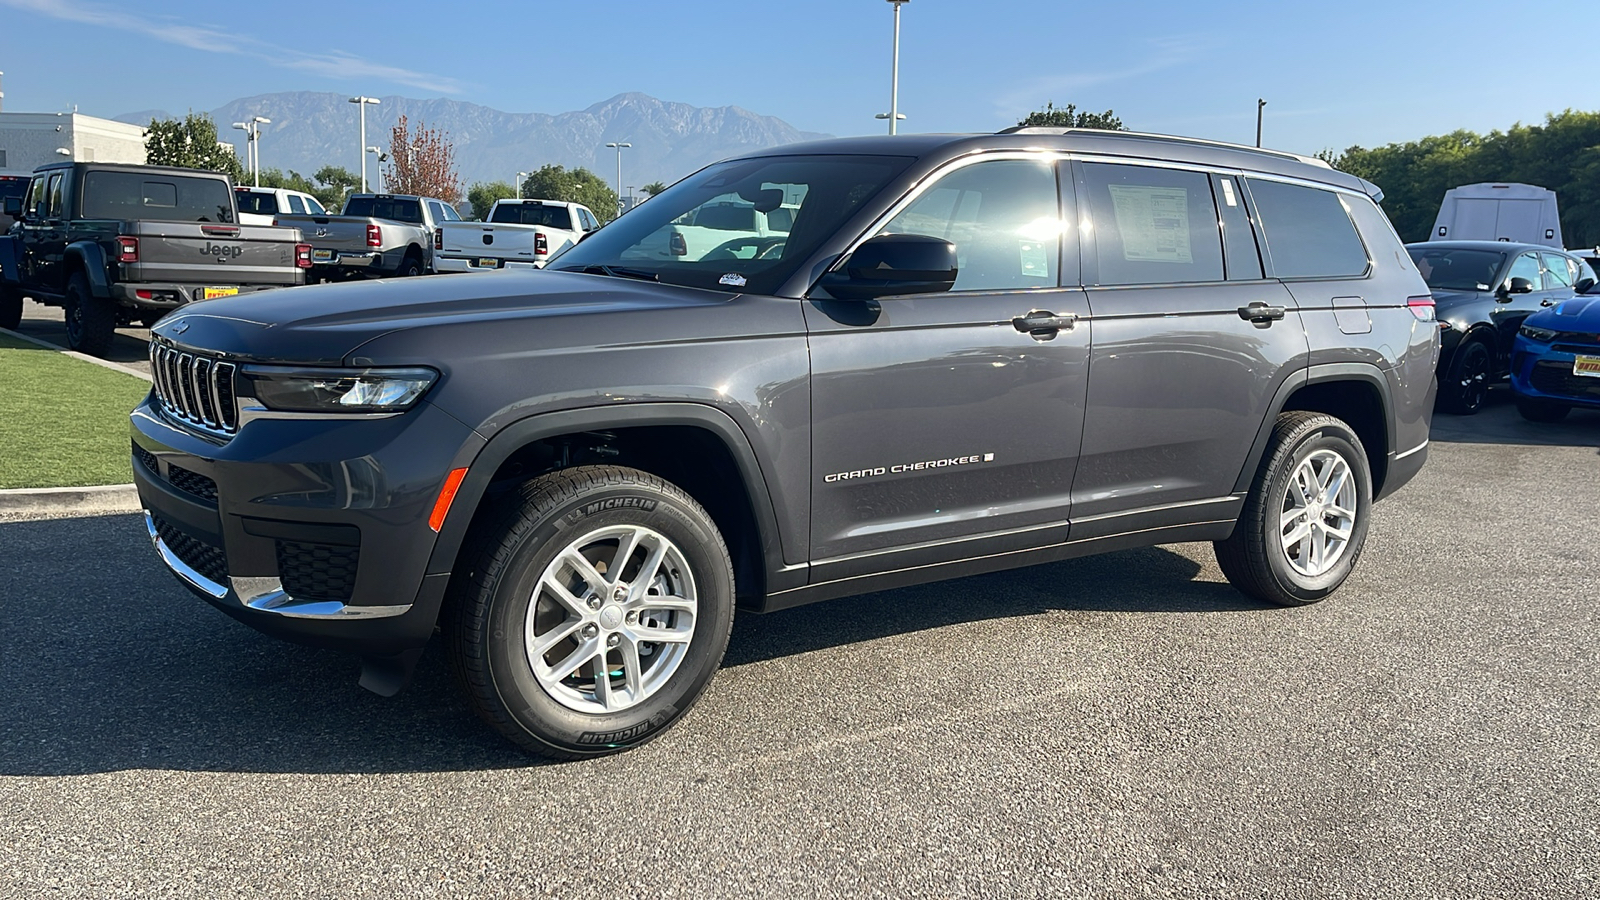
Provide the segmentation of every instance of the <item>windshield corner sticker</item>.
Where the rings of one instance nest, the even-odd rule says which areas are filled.
[[[866,478],[873,478],[890,474],[900,474],[993,462],[996,455],[990,451],[986,453],[919,461],[888,466],[882,466],[825,475],[824,482],[831,484]]]
[[[719,280],[720,285],[743,288],[746,285],[747,281],[743,275],[736,273],[728,273],[721,276]]]

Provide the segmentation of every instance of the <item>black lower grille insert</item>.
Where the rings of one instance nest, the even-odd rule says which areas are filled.
[[[277,540],[276,554],[283,591],[298,601],[325,601],[348,602],[352,596],[359,562],[359,547],[297,541]]]
[[[159,476],[158,462],[156,456],[135,443],[132,447],[133,454],[148,471],[153,474]]]
[[[196,572],[214,583],[224,586],[228,585],[228,572],[226,558],[223,549],[209,542],[191,536],[179,530],[160,516],[152,513],[152,521],[162,541],[175,556]]]
[[[169,465],[168,479],[175,488],[214,504],[217,502],[217,485],[212,479],[176,465]]]
[[[1600,377],[1584,376],[1573,374],[1571,363],[1552,363],[1543,362],[1535,364],[1530,373],[1530,382],[1535,389],[1543,393],[1592,400],[1600,400]]]

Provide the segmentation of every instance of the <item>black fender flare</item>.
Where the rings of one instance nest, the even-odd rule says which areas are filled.
[[[768,591],[802,584],[806,573],[800,568],[796,585],[773,581],[784,568],[777,521],[764,473],[746,434],[729,415],[713,407],[684,401],[583,408],[532,415],[503,427],[468,460],[457,460],[455,467],[468,466],[468,472],[458,490],[437,538],[426,570],[429,575],[452,572],[469,527],[497,469],[518,450],[536,441],[556,436],[608,429],[679,425],[700,427],[716,435],[729,451],[739,470],[759,534]]]
[[[1234,493],[1245,493],[1250,490],[1271,436],[1277,417],[1284,409],[1289,399],[1296,391],[1313,384],[1344,381],[1359,381],[1375,387],[1381,402],[1386,445],[1383,449],[1383,458],[1392,460],[1396,450],[1395,444],[1396,436],[1392,426],[1394,405],[1391,390],[1382,370],[1373,364],[1357,362],[1340,362],[1313,365],[1289,378],[1279,386],[1250,450],[1247,460],[1234,485]]]
[[[63,257],[65,271],[63,281],[63,291],[66,280],[74,269],[81,268],[85,273],[90,284],[91,294],[97,298],[109,300],[110,296],[107,260],[102,246],[95,241],[79,241],[67,245]]]

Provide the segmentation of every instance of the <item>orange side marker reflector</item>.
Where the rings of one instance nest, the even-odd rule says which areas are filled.
[[[429,527],[437,533],[441,529],[451,505],[468,470],[467,468],[458,468],[451,471],[442,487],[429,520]]]

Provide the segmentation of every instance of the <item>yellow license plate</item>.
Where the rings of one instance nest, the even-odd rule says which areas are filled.
[[[479,258],[477,261],[477,266],[484,268],[499,268],[499,260],[495,258]]]
[[[331,262],[334,258],[334,251],[330,249],[313,249],[313,262]]]
[[[228,296],[233,296],[239,294],[239,288],[234,288],[205,287],[203,290],[203,299],[210,299]]]
[[[1581,376],[1600,377],[1600,357],[1579,355],[1574,358],[1573,374]]]

